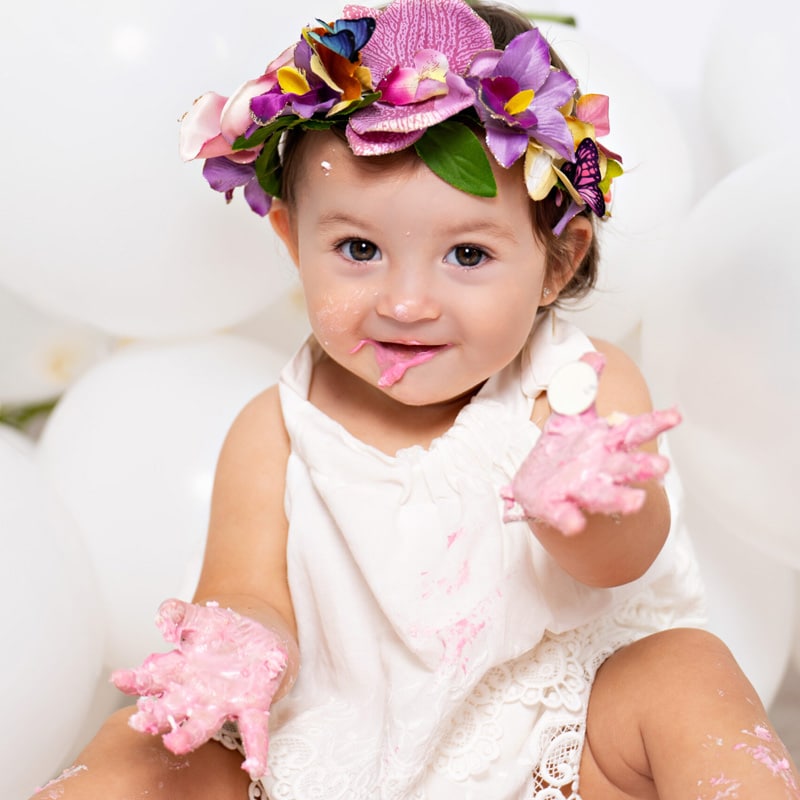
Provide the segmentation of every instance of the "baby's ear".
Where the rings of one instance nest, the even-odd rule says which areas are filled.
[[[278,199],[274,199],[271,206],[269,214],[269,218],[274,231],[283,242],[286,247],[289,255],[297,267],[299,264],[299,250],[295,226],[292,215],[287,205],[282,201]]]
[[[570,221],[560,236],[562,249],[558,257],[550,265],[545,283],[545,290],[540,305],[548,305],[557,299],[562,289],[567,285],[583,262],[592,244],[594,231],[591,220],[586,215],[578,215]]]

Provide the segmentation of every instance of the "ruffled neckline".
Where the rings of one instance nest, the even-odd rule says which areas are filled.
[[[321,347],[312,336],[304,342],[282,372],[280,378],[282,402],[290,405],[296,416],[289,414],[286,423],[290,438],[306,460],[318,462],[325,450],[325,439],[329,437],[340,447],[345,443],[350,450],[390,467],[419,461],[455,447],[460,450],[467,438],[472,451],[478,445],[495,461],[498,445],[508,446],[508,437],[521,419],[527,425],[534,425],[530,419],[534,401],[539,394],[546,389],[553,374],[563,364],[580,357],[591,345],[585,334],[550,311],[540,314],[524,347],[511,363],[499,372],[491,376],[459,411],[452,425],[427,446],[411,445],[400,449],[392,455],[360,439],[339,422],[314,405],[308,398],[314,366],[321,353]],[[475,440],[477,432],[481,442]]]

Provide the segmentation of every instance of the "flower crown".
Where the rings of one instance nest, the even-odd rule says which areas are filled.
[[[274,60],[260,77],[245,82],[229,99],[210,91],[199,98],[181,122],[180,151],[184,160],[205,159],[203,173],[211,187],[230,199],[240,185],[253,212],[266,216],[273,198],[280,196],[281,160],[279,146],[283,134],[296,126],[309,130],[343,127],[352,152],[359,156],[388,154],[412,147],[430,169],[453,187],[478,196],[496,196],[496,185],[486,150],[505,169],[524,157],[525,186],[532,200],[542,200],[555,188],[558,203],[570,202],[554,231],[558,235],[571,218],[588,206],[600,218],[607,216],[611,181],[622,173],[621,158],[597,143],[597,138],[609,133],[607,96],[591,94],[578,97],[577,82],[568,72],[553,67],[547,42],[536,28],[517,35],[503,51],[495,48],[489,25],[463,0],[395,0],[382,10],[353,5],[346,6],[341,20],[304,28],[300,39]],[[474,132],[483,127],[485,146]]]

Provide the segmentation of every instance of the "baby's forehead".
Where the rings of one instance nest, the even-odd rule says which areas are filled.
[[[307,193],[311,187],[320,185],[319,181],[328,179],[332,182],[356,183],[363,188],[414,175],[425,168],[424,162],[417,156],[413,147],[389,154],[369,156],[356,156],[350,148],[343,131],[320,130],[293,132],[299,139],[290,150],[289,161],[284,161],[284,189],[286,196],[295,197]]]

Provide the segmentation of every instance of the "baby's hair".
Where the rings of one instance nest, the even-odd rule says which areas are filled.
[[[572,250],[569,225],[561,235],[554,234],[553,230],[565,212],[563,200],[557,190],[553,189],[546,198],[540,201],[529,200],[533,232],[544,246],[547,254],[547,271],[549,275],[556,275],[563,270],[570,269],[569,257]],[[518,11],[502,4],[480,0],[466,0],[467,4],[489,25],[495,46],[503,50],[514,37],[535,27],[530,19]],[[294,208],[297,200],[295,186],[300,176],[302,145],[309,133],[298,126],[285,133],[282,145],[281,197],[290,208]],[[591,244],[581,263],[560,292],[554,305],[558,305],[560,300],[583,298],[596,285],[599,253],[596,237],[593,234]],[[379,156],[362,157],[358,162],[366,169],[383,169],[416,157],[414,149],[408,148],[400,152]],[[556,69],[567,70],[560,57],[549,46],[552,64]],[[589,219],[594,233],[594,221],[589,209],[585,208],[581,214]],[[346,142],[344,131],[333,126],[331,131]]]
[[[571,249],[569,240],[570,232],[568,227],[560,237],[552,231],[564,213],[564,207],[558,203],[559,194],[554,189],[543,201],[531,201],[531,214],[535,233],[546,249],[548,274],[556,274],[561,270],[570,268],[567,262]],[[530,19],[517,10],[496,2],[489,3],[482,0],[467,0],[467,2],[490,27],[495,46],[499,49],[504,49],[514,37],[534,27]],[[589,250],[571,278],[561,290],[558,299],[553,305],[559,305],[558,300],[577,299],[586,296],[596,284],[599,259],[599,251],[593,218],[587,207],[582,213],[592,224],[593,235]],[[558,54],[549,46],[551,62],[556,69],[569,71]],[[577,90],[576,99],[581,94]]]

